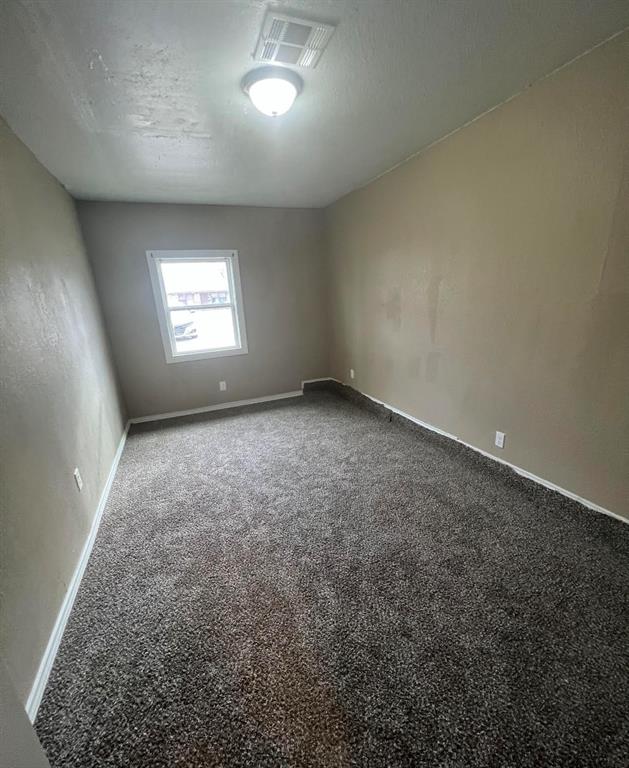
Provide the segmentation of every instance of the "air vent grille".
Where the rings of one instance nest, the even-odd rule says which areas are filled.
[[[261,59],[265,61],[272,61],[274,57],[277,48],[277,44],[272,42],[266,42],[263,46],[262,54],[261,55]]]
[[[317,64],[334,31],[334,27],[328,24],[309,21],[269,11],[265,17],[261,33],[254,54],[254,59],[262,62],[295,65],[305,68],[314,68]]]
[[[272,19],[271,27],[269,31],[269,38],[275,40],[281,39],[281,35],[284,29],[284,22],[277,18]]]

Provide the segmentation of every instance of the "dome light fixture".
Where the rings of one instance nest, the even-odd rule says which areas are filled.
[[[283,67],[273,66],[267,66],[250,71],[242,81],[242,89],[249,97],[256,108],[265,115],[275,117],[285,114],[292,106],[297,96],[303,88],[303,81],[297,73]]]

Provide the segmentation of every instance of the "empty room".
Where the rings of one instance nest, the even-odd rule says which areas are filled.
[[[628,768],[629,751],[629,3],[623,0],[0,0],[0,768],[404,768]]]

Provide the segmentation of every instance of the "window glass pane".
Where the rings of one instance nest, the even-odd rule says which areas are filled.
[[[219,304],[230,303],[228,272],[228,265],[226,261],[168,261],[160,263],[161,270],[169,307],[192,306],[202,304]]]
[[[236,346],[236,339],[231,308],[226,308],[191,310],[175,310],[168,313],[174,334],[176,353],[181,354],[210,350],[228,348]]]

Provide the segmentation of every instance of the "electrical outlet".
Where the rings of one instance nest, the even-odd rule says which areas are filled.
[[[220,381],[219,384],[219,390],[222,391],[226,391],[227,387],[226,381]]]
[[[81,475],[79,470],[78,467],[74,469],[73,475],[79,492],[81,492],[83,487],[83,483]]]
[[[495,436],[495,445],[500,448],[504,448],[505,440],[506,436],[504,432],[496,431]]]
[[[353,368],[351,369],[350,370],[350,378],[353,380],[355,377],[355,372]]]

